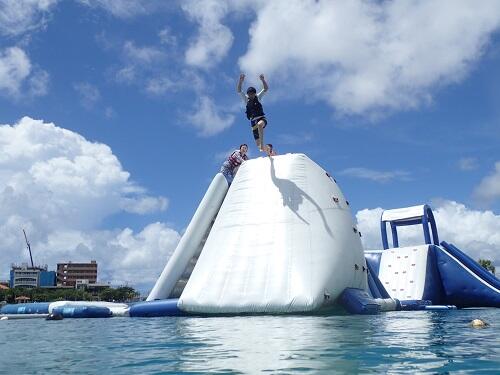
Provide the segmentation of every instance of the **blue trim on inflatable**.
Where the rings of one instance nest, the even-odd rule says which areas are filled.
[[[433,239],[433,244],[435,245],[439,245],[439,239],[437,227],[435,219],[431,208],[427,205],[425,205],[426,210],[429,218],[429,222],[431,226],[431,230]]]
[[[427,305],[429,306],[425,306],[425,310],[429,310],[433,311],[438,310],[455,310],[458,308],[454,305]]]
[[[382,217],[383,211],[381,215],[380,225],[383,248],[385,249],[389,249],[387,232],[386,222],[382,220]]]
[[[36,302],[34,303],[10,304],[3,306],[0,310],[0,314],[47,314],[49,307],[50,303],[42,302]]]
[[[367,264],[369,263],[374,272],[373,274],[378,276],[380,267],[380,263],[382,254],[382,251],[378,251],[374,252],[366,252],[364,253]]]
[[[395,223],[394,222],[390,222],[392,236],[393,242],[393,248],[395,248],[399,247],[399,242],[398,238],[397,227]]]
[[[412,311],[429,310],[433,311],[436,310],[454,310],[458,308],[453,305],[433,305],[431,301],[427,300],[400,300],[401,306],[401,310],[406,311]]]
[[[110,309],[106,307],[88,306],[62,306],[53,309],[51,314],[57,315],[61,315],[65,318],[108,318],[112,316],[112,313]]]
[[[428,306],[432,305],[432,301],[428,300],[400,300],[401,310],[406,311],[425,310],[426,306]]]
[[[389,248],[387,234],[386,223],[390,223],[393,243],[393,248],[399,247],[397,228],[399,226],[407,226],[421,224],[423,225],[424,239],[426,244],[430,244],[439,245],[439,240],[437,228],[432,210],[429,205],[424,205],[422,215],[417,218],[413,218],[390,221],[383,221],[381,217],[381,233],[383,246],[384,250]],[[432,241],[431,241],[429,229],[429,224],[430,224],[432,235]]]
[[[490,273],[484,269],[471,258],[454,246],[443,241],[441,244],[443,248],[436,247],[437,263],[442,280],[445,294],[445,303],[455,305],[459,308],[470,307],[500,307],[499,280]]]
[[[368,271],[367,277],[368,281],[369,289],[371,293],[373,298],[380,298],[384,299],[391,298],[389,294],[386,290],[382,283],[375,272],[369,261],[366,262]]]
[[[432,304],[438,305],[444,303],[444,290],[442,284],[441,276],[440,276],[437,265],[436,252],[435,246],[431,245],[428,249],[428,254],[427,259],[425,281],[422,299],[432,301]]]
[[[130,317],[152,317],[175,316],[184,316],[189,315],[177,307],[178,299],[167,299],[165,300],[160,300],[144,302],[140,302],[133,305],[131,305],[129,312]]]
[[[375,302],[374,299],[369,296],[367,292],[361,289],[355,288],[346,288],[342,293],[339,300],[340,303],[349,313],[354,314],[372,315],[380,313],[380,305]]]
[[[500,289],[500,280],[495,276],[484,268],[474,260],[462,251],[452,244],[442,241],[441,246],[453,256],[465,265],[478,276],[486,281],[490,284],[497,289]]]

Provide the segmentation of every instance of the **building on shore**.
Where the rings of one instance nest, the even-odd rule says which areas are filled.
[[[88,285],[97,283],[97,270],[98,266],[97,261],[93,260],[89,263],[74,263],[76,262],[58,263],[57,266],[57,285],[77,287],[77,280],[81,284],[86,284]]]
[[[75,288],[78,289],[84,290],[89,293],[94,297],[98,296],[100,292],[111,287],[109,283],[102,283],[94,282],[96,283],[91,283],[87,280],[77,279],[76,282]]]
[[[22,264],[20,265],[12,264],[10,272],[10,288],[27,288],[50,287],[56,285],[56,275],[55,271],[48,271],[46,266],[28,266],[28,264]]]

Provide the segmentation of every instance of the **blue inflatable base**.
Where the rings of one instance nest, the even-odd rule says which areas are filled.
[[[108,318],[112,316],[111,310],[105,307],[87,306],[70,306],[66,307],[62,306],[62,307],[55,308],[51,311],[53,315],[60,315],[65,318]]]
[[[177,307],[178,299],[167,299],[165,300],[158,300],[154,301],[144,302],[137,303],[131,306],[129,312],[130,317],[152,317],[175,316],[184,316],[189,315]]]
[[[3,306],[0,310],[0,314],[10,315],[13,314],[48,314],[48,310],[50,303],[40,302],[36,302],[34,303],[10,304]]]
[[[432,310],[453,310],[458,308],[453,305],[433,305],[431,300],[401,300],[400,302],[401,306],[401,310],[405,311],[409,311]]]
[[[444,248],[437,252],[437,265],[441,276],[445,294],[445,303],[455,305],[459,308],[474,307],[500,307],[500,280],[481,266],[466,254],[453,245],[443,241],[440,245]]]
[[[365,291],[361,289],[355,288],[346,288],[342,293],[339,300],[340,304],[344,307],[346,311],[352,314],[373,315],[380,313],[380,305],[376,303],[374,299]]]
[[[430,300],[400,300],[401,310],[407,311],[424,310],[425,310],[426,306],[428,306],[432,305],[432,301]]]

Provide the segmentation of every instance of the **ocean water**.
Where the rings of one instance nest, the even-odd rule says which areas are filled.
[[[0,321],[0,374],[157,374],[180,373],[261,373],[278,374],[301,373],[447,373],[500,374],[500,309],[472,309],[449,311],[390,312],[375,316],[277,316],[130,318],[92,319],[66,319],[62,321],[46,321],[42,319]],[[476,317],[491,323],[489,327],[482,329],[471,328],[468,323]]]

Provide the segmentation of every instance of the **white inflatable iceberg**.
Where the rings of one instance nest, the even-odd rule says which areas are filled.
[[[303,154],[288,154],[280,156],[253,159],[243,164],[229,190],[223,176],[217,175],[205,195],[186,232],[148,298],[152,300],[179,297],[178,307],[184,311],[194,313],[280,313],[314,311],[334,303],[345,288],[367,289],[366,264],[359,234],[354,224],[348,203],[336,183],[327,172]]]

